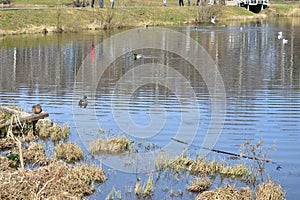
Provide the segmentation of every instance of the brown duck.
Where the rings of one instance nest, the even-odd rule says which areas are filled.
[[[32,111],[34,114],[38,114],[42,112],[42,108],[41,105],[37,104],[37,105],[32,106]]]

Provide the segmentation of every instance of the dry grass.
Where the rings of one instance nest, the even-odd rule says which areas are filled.
[[[58,144],[55,148],[55,158],[59,159],[63,159],[67,162],[73,162],[78,161],[82,159],[83,159],[83,152],[76,144],[70,143],[69,142],[67,143]]]
[[[22,175],[20,171],[16,170],[12,172],[10,169],[9,173],[4,169],[9,169],[9,167],[4,165],[1,158],[0,171],[1,180],[0,187],[0,199],[74,199],[83,198],[83,196],[91,194],[94,190],[89,183],[96,182],[101,183],[105,181],[106,177],[102,169],[97,167],[79,166],[81,167],[69,168],[62,162],[54,162],[47,166],[41,167],[38,169],[32,170],[30,169],[25,171],[25,176]]]
[[[227,185],[227,186],[213,190],[209,191],[206,191],[200,194],[196,197],[196,200],[215,200],[219,199],[224,200],[250,200],[252,199],[250,190],[249,188],[245,188],[237,189],[233,186],[231,186]]]
[[[103,139],[98,139],[91,142],[89,146],[89,149],[92,154],[100,154],[104,153],[115,154],[121,153],[126,151],[130,149],[129,148],[130,143],[128,139],[124,138],[111,138],[107,140]]]
[[[245,165],[239,164],[235,165],[229,166],[224,166],[220,167],[220,173],[223,177],[240,178],[245,179],[250,173],[250,171]]]
[[[148,177],[147,182],[144,183],[142,187],[139,182],[136,185],[134,191],[137,198],[138,199],[148,199],[152,197],[153,196],[154,188],[153,179],[152,175]]]
[[[256,190],[256,200],[284,200],[285,198],[285,194],[282,190],[281,186],[280,185],[276,185],[274,182],[269,179],[268,182],[260,184]]]
[[[93,166],[80,165],[76,166],[72,165],[68,165],[64,162],[49,158],[47,158],[44,144],[38,144],[35,140],[39,140],[43,135],[44,139],[53,136],[52,141],[58,141],[63,138],[67,138],[69,134],[69,126],[61,127],[53,124],[50,119],[39,120],[36,126],[39,132],[44,129],[41,134],[34,135],[33,129],[24,129],[17,132],[13,130],[12,126],[9,126],[5,137],[0,139],[1,150],[7,150],[9,154],[6,157],[0,156],[0,199],[83,199],[84,196],[92,194],[94,190],[93,183],[103,183],[106,179],[103,169],[99,167]],[[77,161],[83,158],[83,151],[76,145],[71,143],[55,144],[55,158],[64,160],[67,162],[72,162]],[[11,117],[11,123],[15,119]],[[50,134],[55,132],[54,136]],[[27,165],[31,163],[34,165]]]
[[[162,170],[166,171],[170,169],[174,173],[178,173],[188,171],[192,174],[195,175],[199,176],[200,175],[205,176],[209,175],[214,176],[218,174],[222,175],[223,177],[240,178],[244,179],[245,178],[250,174],[249,170],[246,166],[241,164],[228,166],[225,166],[225,164],[218,163],[216,160],[208,161],[204,158],[193,159],[188,157],[187,157],[184,152],[182,155],[177,157],[173,159],[165,158],[167,157],[161,156],[156,162],[156,167],[158,170]]]
[[[4,137],[6,138],[1,138],[0,141],[0,150],[3,150],[12,148],[16,146],[16,144],[13,138],[9,137]]]
[[[65,125],[62,127],[57,124],[53,124],[51,120],[49,122],[49,119],[45,119],[43,120],[39,120],[36,125],[36,128],[40,137],[40,138],[45,139],[50,138],[54,142],[58,142],[63,139],[66,139],[68,136],[70,132],[69,127],[68,125]]]
[[[207,162],[205,158],[201,158],[194,161],[190,168],[192,173],[194,174],[207,175],[216,175],[218,172],[220,168],[220,164],[215,160],[208,162]]]
[[[198,193],[208,190],[212,184],[210,179],[206,177],[207,178],[197,178],[197,179],[192,181],[191,185],[187,187],[187,190],[191,192],[196,192]]]
[[[33,163],[38,163],[42,165],[43,165],[47,164],[48,160],[46,156],[45,148],[44,145],[38,144],[35,142],[31,142],[27,148],[23,150],[23,156],[26,161]]]
[[[11,173],[15,171],[12,167],[13,164],[15,164],[14,161],[11,160],[5,157],[0,157],[0,173],[7,173],[7,174]]]

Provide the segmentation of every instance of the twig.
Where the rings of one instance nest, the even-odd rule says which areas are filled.
[[[39,191],[36,195],[35,198],[35,199],[39,199],[39,197],[40,193],[44,190],[49,183],[56,179],[56,177],[53,178],[47,181],[44,185]]]
[[[14,117],[14,115],[11,119],[9,128],[8,129],[8,133],[11,138],[14,139],[18,146],[19,152],[19,156],[21,167],[21,171],[23,175],[24,177],[25,175],[24,161],[23,157],[22,150],[22,144],[20,140],[16,137],[13,134],[12,130],[13,124],[12,126]]]

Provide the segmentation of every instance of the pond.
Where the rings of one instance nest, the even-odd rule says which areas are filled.
[[[72,131],[70,140],[84,148],[87,155],[86,161],[103,165],[108,176],[108,181],[99,187],[91,199],[102,199],[110,193],[113,187],[122,192],[122,197],[128,199],[135,198],[133,191],[138,176],[145,180],[151,172],[158,150],[163,150],[173,155],[179,154],[186,146],[171,139],[176,138],[188,143],[191,154],[197,154],[202,145],[228,152],[239,153],[240,146],[248,140],[255,144],[261,139],[265,147],[277,147],[269,152],[267,156],[280,165],[281,169],[270,163],[266,166],[266,172],[277,182],[281,184],[286,193],[287,199],[296,199],[300,194],[298,187],[300,180],[300,97],[300,18],[283,19],[279,18],[247,23],[234,23],[226,26],[220,25],[215,26],[205,25],[197,27],[181,26],[167,27],[170,33],[164,29],[143,28],[126,31],[87,32],[78,34],[14,36],[0,38],[0,104],[5,105],[16,105],[30,111],[33,104],[40,103],[45,111],[50,113],[50,118],[60,124],[69,123]],[[126,136],[136,141],[141,154],[130,157],[114,156],[90,156],[87,149],[89,142],[98,137]],[[170,199],[170,190],[183,190],[183,199],[193,199],[196,195],[184,191],[189,178],[185,177],[183,181],[176,181],[166,178],[156,186],[154,199]],[[89,98],[87,108],[81,108],[77,105],[80,98],[85,95]],[[227,155],[210,152],[206,156],[210,158],[219,157],[230,159]],[[288,41],[286,45],[277,35],[281,30]],[[151,31],[159,29],[158,34],[151,37]],[[141,54],[141,59],[134,59],[134,53]],[[145,45],[142,41],[152,41],[152,45]],[[200,63],[204,68],[199,67],[193,63]],[[213,187],[217,187],[221,184],[216,182]],[[177,36],[186,40],[177,39],[173,40]]]

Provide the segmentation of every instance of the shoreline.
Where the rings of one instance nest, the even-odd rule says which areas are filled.
[[[93,8],[47,7],[41,7],[31,7],[16,9],[18,8],[4,9],[0,10],[0,36],[28,34],[46,33],[77,32],[89,30],[114,29],[149,26],[156,27],[154,26],[179,25],[197,25],[197,19],[201,13],[196,6],[182,7],[184,8],[172,6],[167,7],[155,6],[128,7],[111,9],[107,8],[101,9],[97,8]],[[238,21],[250,21],[268,18],[279,17],[286,17],[291,16],[300,17],[300,4],[295,4],[291,5],[285,4],[278,4],[264,10],[257,14],[251,12],[244,8],[235,6],[222,6],[218,8],[217,17],[217,24]]]

